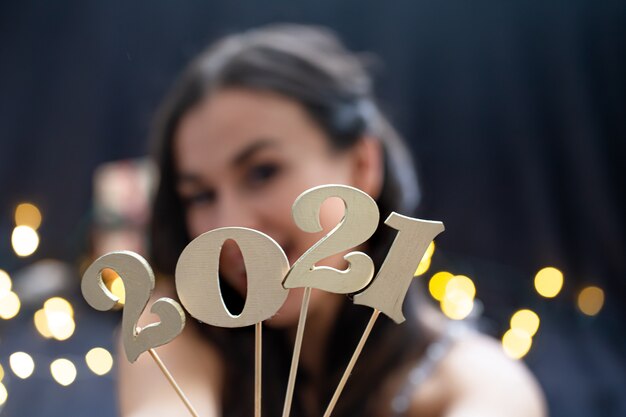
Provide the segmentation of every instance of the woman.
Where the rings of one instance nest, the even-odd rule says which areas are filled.
[[[158,284],[164,293],[174,293],[172,278],[178,256],[189,241],[206,231],[225,226],[250,227],[272,236],[283,248],[291,264],[339,222],[343,214],[343,204],[331,198],[323,204],[320,219],[324,231],[316,235],[300,231],[291,218],[291,205],[300,193],[319,184],[346,184],[359,188],[377,200],[383,221],[391,211],[413,216],[418,200],[417,184],[408,151],[375,103],[370,79],[358,58],[347,51],[329,31],[318,28],[294,25],[275,25],[224,38],[191,63],[171,92],[162,109],[156,129],[160,183],[154,205],[151,264],[164,279]],[[507,361],[496,342],[472,333],[451,344],[444,320],[416,294],[409,294],[405,302],[406,322],[399,326],[385,318],[378,321],[335,411],[333,416],[543,416],[542,396],[531,376],[520,364]],[[196,323],[170,344],[160,348],[161,355],[202,416],[251,416],[253,412],[253,328],[219,329]],[[321,416],[372,311],[352,304],[348,297],[314,290],[311,296],[291,416]],[[291,290],[285,304],[264,328],[263,415],[281,415],[300,306],[302,290]],[[123,364],[120,371],[121,408],[124,416],[168,416],[185,412],[176,396],[148,358],[131,365]],[[221,251],[220,268],[222,291],[232,314],[242,310],[246,292],[246,275],[239,249],[228,240]],[[363,247],[379,268],[394,236],[392,229],[382,226]],[[344,253],[326,259],[322,264],[345,269]],[[446,347],[444,354],[432,356],[433,347]]]

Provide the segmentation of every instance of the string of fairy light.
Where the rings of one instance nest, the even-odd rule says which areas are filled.
[[[438,302],[442,313],[451,320],[465,320],[475,308],[476,287],[472,279],[465,275],[456,275],[447,271],[439,271],[432,274],[428,282],[428,290],[434,301]],[[62,297],[54,296],[46,300],[33,316],[33,324],[38,333],[44,338],[62,342],[71,338],[76,328],[73,308],[70,302]],[[505,353],[512,358],[521,360],[529,351],[540,325],[540,315],[525,307],[513,313],[510,320],[510,328],[502,335],[501,342]],[[17,256],[24,258],[36,253],[40,241],[38,229],[42,221],[41,211],[32,203],[22,203],[17,206],[15,212],[15,227],[11,236],[12,247]],[[21,307],[20,298],[12,287],[12,279],[7,271],[0,269],[0,319],[11,320],[19,314]],[[545,267],[538,271],[534,278],[534,287],[537,293],[548,300],[554,298],[560,293],[564,283],[563,273],[555,267]],[[583,288],[577,295],[577,306],[580,312],[588,316],[596,316],[604,305],[604,291],[598,286],[591,285]],[[69,386],[76,380],[78,372],[76,365],[71,359],[61,357],[49,361],[50,376],[61,386]],[[110,352],[101,347],[94,347],[86,353],[84,359],[90,371],[95,375],[104,376],[112,369],[114,360]],[[33,375],[36,366],[35,359],[26,352],[19,351],[11,354],[8,361],[10,369],[18,378],[26,379]],[[110,291],[119,298],[120,307],[124,304],[125,298],[123,283],[120,277],[111,270],[105,270],[102,277]],[[423,276],[429,271],[436,244],[431,242],[414,275]],[[8,391],[3,383],[5,372],[0,361],[0,407],[7,401]]]
[[[473,310],[476,293],[476,288],[472,279],[464,275],[455,275],[447,271],[440,271],[433,274],[428,282],[429,293],[435,301],[439,302],[440,309],[447,318],[454,320],[462,320],[467,318]],[[540,327],[540,316],[531,309],[525,308],[517,311],[511,316],[509,329],[502,335],[501,343],[505,353],[510,357],[516,359],[521,359],[530,351],[534,337]],[[560,293],[564,283],[564,277],[562,272],[556,268],[548,266],[539,270],[534,277],[534,288],[539,295],[547,299],[554,298]],[[604,305],[604,291],[599,287],[592,284],[583,288],[578,294],[576,304],[581,313],[588,316],[594,316],[598,314]],[[422,276],[429,270],[436,244],[432,242],[422,259],[416,271],[414,276]]]
[[[55,296],[47,299],[33,315],[32,322],[35,329],[43,338],[64,342],[73,336],[76,326],[73,307],[69,301],[59,296]],[[77,359],[68,357],[44,358],[21,351],[17,351],[8,356],[8,367],[17,378],[24,379],[30,378],[34,373],[36,366],[47,365],[52,379],[60,385],[66,387],[74,383],[78,376]],[[40,243],[38,229],[42,221],[41,211],[34,205],[30,203],[22,203],[17,206],[15,212],[15,225],[11,237],[12,248],[18,257],[25,258],[35,253]],[[20,313],[21,305],[20,297],[13,289],[13,283],[10,273],[0,268],[0,319],[9,320],[15,318]],[[103,376],[109,373],[113,367],[114,360],[112,354],[106,349],[102,347],[94,347],[84,354],[84,361],[91,373],[97,376]],[[8,398],[9,393],[5,384],[5,372],[2,361],[0,361],[0,408],[4,405]],[[118,282],[114,291],[120,291]]]

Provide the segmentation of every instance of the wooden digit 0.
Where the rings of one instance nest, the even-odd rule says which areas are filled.
[[[284,276],[289,268],[288,260],[281,247],[269,236],[253,229],[237,227],[227,227],[206,232],[189,243],[180,256],[176,268],[176,284],[177,292],[182,304],[193,317],[208,324],[221,327],[245,327],[266,320],[275,314],[283,304],[288,294],[281,284]],[[229,312],[222,298],[219,281],[219,260],[221,249],[225,241],[230,239],[236,242],[243,256],[247,277],[248,292],[244,307],[240,315],[234,315]]]
[[[91,264],[84,274],[81,283],[81,289],[85,299],[92,308],[102,311],[108,311],[120,300],[107,289],[102,279],[102,271],[107,268],[114,270],[123,281],[126,297],[122,321],[122,338],[126,356],[130,362],[134,362],[140,354],[154,348],[168,343],[181,333],[185,324],[185,313],[177,302],[169,298],[160,298],[153,303],[150,311],[160,317],[161,322],[151,324],[141,329],[137,329],[137,323],[149,300],[155,285],[155,279],[151,268],[144,258],[134,252],[126,251],[120,251],[103,255]]]
[[[288,288],[309,287],[342,294],[355,292],[367,286],[374,274],[374,264],[370,257],[364,253],[357,251],[350,252],[343,257],[350,264],[344,271],[325,266],[314,266],[317,262],[325,258],[362,244],[373,235],[378,226],[379,218],[378,208],[374,200],[361,190],[345,185],[323,185],[307,190],[297,198],[292,207],[294,221],[300,229],[306,232],[315,233],[323,230],[319,220],[321,205],[327,198],[336,197],[342,199],[345,205],[345,215],[337,226],[302,255],[294,264],[284,280],[283,287]]]

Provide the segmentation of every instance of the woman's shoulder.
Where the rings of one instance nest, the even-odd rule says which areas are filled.
[[[499,343],[493,339],[477,332],[471,332],[463,337],[455,340],[446,353],[440,360],[430,377],[413,393],[409,415],[457,416],[511,416],[540,417],[546,415],[543,395],[535,379],[522,362],[510,359],[504,353]]]

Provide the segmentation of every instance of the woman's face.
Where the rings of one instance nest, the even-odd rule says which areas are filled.
[[[308,249],[333,228],[343,217],[344,205],[338,198],[329,199],[323,204],[320,216],[323,232],[313,234],[301,231],[294,223],[291,213],[292,204],[303,191],[321,184],[345,184],[364,189],[363,178],[370,178],[372,173],[362,172],[372,164],[362,159],[368,152],[356,147],[348,151],[338,152],[332,149],[326,135],[312,120],[300,104],[288,98],[274,93],[232,88],[218,91],[190,110],[181,120],[174,138],[174,155],[178,178],[177,189],[185,208],[187,229],[192,238],[212,229],[229,226],[247,227],[261,231],[275,239],[285,252],[291,265]],[[227,241],[222,248],[220,275],[245,297],[246,291],[246,274],[241,254],[233,241]],[[271,322],[276,325],[291,325],[298,321],[301,291],[292,289],[286,303]],[[331,303],[337,296],[319,291],[312,294],[309,308],[312,314],[326,302]],[[320,264],[344,269],[343,253],[324,260]]]

